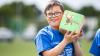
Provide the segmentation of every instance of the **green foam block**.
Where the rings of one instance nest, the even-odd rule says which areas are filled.
[[[60,29],[69,31],[74,32],[76,33],[80,31],[84,24],[85,19],[84,21],[84,15],[70,11],[66,10],[65,9],[64,14],[60,23],[59,29],[60,27]]]

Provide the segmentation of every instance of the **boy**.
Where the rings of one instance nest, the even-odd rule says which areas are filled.
[[[47,18],[47,19],[49,26],[45,27],[39,31],[36,37],[35,42],[38,52],[40,56],[82,56],[81,49],[80,51],[80,46],[77,40],[79,39],[80,33],[79,33],[75,35],[73,34],[75,33],[67,31],[64,35],[59,32],[59,25],[64,12],[64,11],[63,7],[61,3],[55,0],[53,1],[51,1],[45,9],[45,11],[44,12]]]
[[[96,33],[96,34],[91,47],[90,52],[91,53],[95,56],[100,56],[100,28]]]

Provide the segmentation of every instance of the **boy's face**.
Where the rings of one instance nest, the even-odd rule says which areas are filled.
[[[63,14],[62,9],[61,11],[60,6],[53,6],[53,7],[46,11],[47,20],[50,26],[54,28],[57,28],[58,30],[60,22],[62,18]]]

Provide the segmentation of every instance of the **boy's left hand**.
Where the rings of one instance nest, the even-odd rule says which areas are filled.
[[[73,43],[76,42],[77,42],[77,41],[82,35],[82,31],[72,36],[73,42]]]

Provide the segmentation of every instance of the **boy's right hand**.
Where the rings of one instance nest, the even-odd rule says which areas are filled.
[[[66,31],[65,36],[64,34],[64,39],[69,43],[70,43],[74,40],[72,40],[72,37],[74,33],[75,32]]]
[[[67,31],[64,36],[64,40],[68,41],[66,42],[68,43],[75,42],[80,38],[81,34],[81,32],[80,32],[76,34],[74,33],[76,32],[73,32]]]

